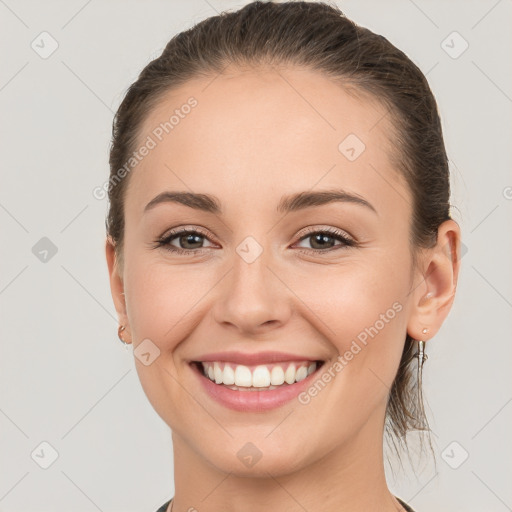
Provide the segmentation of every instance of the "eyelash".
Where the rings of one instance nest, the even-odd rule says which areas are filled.
[[[348,238],[343,232],[337,229],[333,228],[317,229],[319,228],[308,228],[308,231],[297,241],[300,242],[314,235],[321,234],[325,234],[342,242],[342,246],[336,246],[327,250],[317,249],[298,249],[299,252],[307,254],[317,254],[330,252],[340,249],[346,249],[350,247],[356,247],[357,243],[352,239]],[[191,234],[194,235],[199,235],[209,240],[208,235],[198,228],[190,229],[184,228],[172,231],[163,237],[157,239],[154,248],[162,247],[172,253],[185,255],[189,255],[193,253],[200,254],[209,248],[189,249],[184,249],[176,247],[170,245],[170,242],[179,236]]]

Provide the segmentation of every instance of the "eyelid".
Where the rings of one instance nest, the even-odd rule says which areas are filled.
[[[193,232],[191,231],[197,232],[206,237],[210,238],[210,236],[204,229],[199,226],[193,225],[184,225],[174,228],[170,229],[163,234],[160,238],[163,239],[167,238],[172,235],[180,234],[184,232]]]
[[[302,231],[297,235],[301,240],[308,235],[315,233],[320,233],[325,232],[333,235],[342,236],[349,239],[355,243],[355,238],[346,231],[342,229],[331,226],[313,225],[312,226],[308,226]]]

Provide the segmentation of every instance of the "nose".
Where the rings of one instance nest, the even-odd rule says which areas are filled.
[[[278,275],[265,251],[255,261],[247,262],[235,252],[231,270],[220,284],[219,296],[214,305],[214,319],[225,327],[237,330],[239,335],[253,335],[263,333],[280,327],[286,324],[291,315],[292,306],[291,299],[293,295]]]

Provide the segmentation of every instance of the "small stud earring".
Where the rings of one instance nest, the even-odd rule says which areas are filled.
[[[124,341],[124,340],[122,337],[121,333],[125,330],[125,326],[121,325],[120,325],[118,329],[118,336],[121,341],[125,344],[126,350],[128,347],[129,343]]]
[[[427,334],[428,332],[428,328],[423,328],[422,332],[423,334]]]

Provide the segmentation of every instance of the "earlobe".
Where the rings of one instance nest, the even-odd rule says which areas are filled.
[[[427,251],[422,264],[423,272],[420,283],[415,285],[415,291],[412,309],[407,328],[408,334],[413,338],[419,340],[428,340],[437,333],[451,308],[455,295],[460,265],[460,229],[457,223],[451,219],[442,223],[438,230],[438,236],[436,245]],[[423,332],[426,327],[427,332]]]

